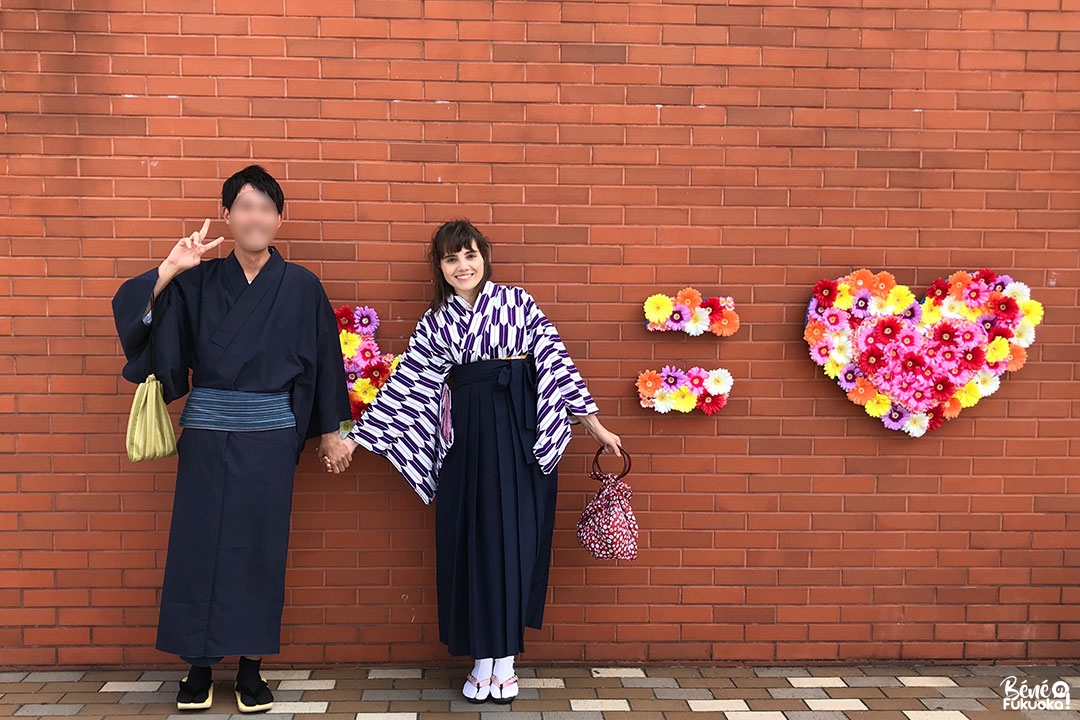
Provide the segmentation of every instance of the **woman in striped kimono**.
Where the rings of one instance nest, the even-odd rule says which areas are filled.
[[[605,451],[619,456],[620,439],[599,423],[597,407],[555,329],[526,290],[492,283],[489,241],[467,221],[442,224],[433,237],[430,253],[436,297],[420,320],[397,367],[346,440],[388,458],[427,504],[438,495],[436,506],[437,595],[440,638],[453,656],[469,655],[476,661],[462,691],[469,701],[510,703],[519,693],[513,657],[524,650],[524,627],[540,628],[545,606],[557,491],[556,466],[571,437],[571,424],[580,422]]]

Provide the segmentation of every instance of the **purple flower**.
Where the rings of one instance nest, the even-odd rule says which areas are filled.
[[[354,317],[354,322],[357,329],[357,333],[363,335],[374,335],[375,332],[379,325],[379,319],[375,310],[369,307],[363,306],[355,308]]]
[[[1002,292],[1006,286],[1014,282],[1010,276],[1006,275],[998,275],[993,283],[992,288],[998,292]]]
[[[854,364],[850,364],[845,366],[838,377],[837,382],[845,392],[851,391],[856,385],[856,381],[862,374],[859,370],[858,366]]]
[[[855,295],[852,307],[850,311],[851,315],[860,319],[865,319],[868,315],[872,297],[870,291],[866,289],[862,289]]]
[[[913,322],[917,323],[921,320],[922,312],[922,306],[918,302],[914,302],[902,312],[902,317]]]
[[[891,430],[901,430],[911,414],[905,408],[894,402],[882,420],[885,427]]]
[[[674,330],[683,330],[691,316],[691,311],[685,304],[675,304],[673,308],[672,313],[666,323],[669,329]]]
[[[676,367],[670,366],[664,366],[660,372],[663,386],[667,390],[674,391],[688,382],[685,372]]]
[[[364,368],[364,364],[355,358],[345,362],[345,371],[347,375],[352,374],[358,376]]]

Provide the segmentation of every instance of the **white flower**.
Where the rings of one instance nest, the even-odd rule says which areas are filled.
[[[833,348],[830,354],[830,360],[844,365],[848,364],[852,361],[853,353],[853,345],[850,337],[845,335],[838,338],[833,342]]]
[[[711,395],[725,395],[729,393],[733,385],[733,378],[731,374],[728,370],[722,368],[711,371],[704,383],[705,390]]]
[[[700,336],[710,328],[710,310],[705,307],[698,307],[692,313],[690,318],[684,328],[685,332],[691,336]]]
[[[663,414],[670,412],[674,407],[671,397],[672,393],[665,389],[658,390],[653,399],[653,409],[657,412]]]
[[[912,437],[921,437],[926,433],[929,427],[929,416],[924,413],[914,413],[909,416],[902,429]]]
[[[868,314],[874,316],[890,315],[893,314],[889,304],[885,298],[874,296],[871,299],[868,309]]]
[[[942,315],[946,317],[965,319],[965,307],[962,302],[950,296],[945,299],[941,306]]]
[[[1030,300],[1030,290],[1029,286],[1021,282],[1015,281],[1006,286],[1003,291],[1003,294],[1014,299],[1018,303],[1025,301]]]
[[[1035,339],[1035,327],[1028,322],[1022,320],[1014,329],[1014,336],[1011,340],[1018,346],[1026,349],[1032,345]]]
[[[986,397],[997,391],[1000,387],[1000,378],[989,370],[984,369],[977,374],[975,378],[976,385],[982,397]]]

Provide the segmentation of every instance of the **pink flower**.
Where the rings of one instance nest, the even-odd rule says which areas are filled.
[[[686,372],[686,384],[691,391],[696,395],[701,395],[704,390],[704,382],[708,379],[709,373],[699,367],[694,367]]]

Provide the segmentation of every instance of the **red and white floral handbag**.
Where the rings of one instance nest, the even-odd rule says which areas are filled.
[[[596,559],[633,560],[637,558],[639,527],[630,503],[633,491],[623,479],[631,470],[631,458],[625,450],[620,448],[623,459],[623,471],[617,475],[603,472],[599,463],[602,447],[594,457],[592,471],[588,476],[603,483],[596,496],[587,506],[580,517],[577,527],[578,542]]]

